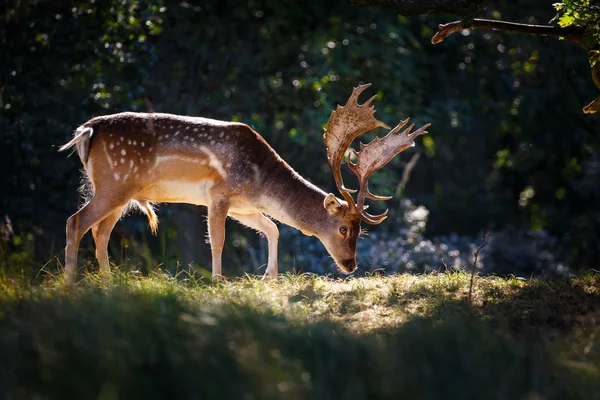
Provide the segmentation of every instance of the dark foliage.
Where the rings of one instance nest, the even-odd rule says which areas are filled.
[[[475,31],[466,37],[457,34],[435,48],[429,41],[440,20],[402,17],[380,9],[354,7],[343,1],[277,2],[204,1],[200,5],[166,0],[118,2],[112,0],[65,2],[34,1],[9,1],[0,12],[0,165],[0,211],[11,219],[14,235],[2,245],[2,264],[32,265],[31,276],[37,275],[39,263],[62,250],[65,220],[78,206],[79,160],[56,153],[56,146],[66,141],[75,127],[91,116],[127,110],[147,110],[149,103],[157,111],[204,116],[250,123],[299,172],[324,188],[334,189],[322,142],[322,126],[337,103],[346,100],[351,87],[363,82],[373,82],[381,119],[390,125],[409,115],[418,123],[431,122],[430,134],[415,149],[424,153],[405,188],[397,187],[408,156],[403,156],[372,179],[379,192],[407,196],[430,211],[426,235],[435,242],[435,237],[472,236],[487,230],[518,233],[516,238],[539,233],[556,239],[553,258],[566,260],[573,270],[596,267],[600,251],[599,173],[597,117],[581,114],[581,105],[596,95],[589,81],[587,55],[574,45],[557,39]],[[150,237],[143,219],[130,219],[116,227],[111,246],[113,260],[153,269],[159,261],[173,268],[177,262],[208,266],[209,252],[203,242],[201,210],[172,206],[160,208],[161,232],[158,239]],[[514,20],[527,16],[527,22],[547,22],[555,15],[551,5],[528,1],[491,4],[485,13]],[[259,247],[259,240],[232,225],[228,232],[228,265],[248,270],[247,255]],[[388,202],[397,215],[372,231],[381,235],[398,236],[402,228],[399,201]],[[84,246],[83,257],[93,258],[92,246]],[[513,272],[509,259],[501,273]],[[295,252],[282,242],[282,254]]]

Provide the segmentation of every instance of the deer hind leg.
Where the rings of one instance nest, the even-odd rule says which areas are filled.
[[[113,196],[103,196],[98,193],[82,208],[67,220],[66,229],[65,268],[65,280],[67,284],[71,284],[75,283],[77,267],[77,259],[80,240],[87,231],[93,226],[99,223],[112,214],[115,210],[124,206],[124,204],[116,203]]]
[[[212,262],[212,272],[213,278],[218,278],[222,277],[222,253],[224,245],[225,235],[225,224],[229,207],[229,201],[225,200],[211,200],[208,206],[208,220],[209,236],[211,248]]]
[[[243,224],[249,227],[264,233],[267,238],[268,244],[268,256],[267,269],[262,279],[269,279],[277,277],[278,271],[278,246],[279,232],[277,226],[273,221],[262,214],[258,213],[247,215],[230,213],[231,216]]]
[[[108,245],[111,233],[114,227],[120,218],[122,214],[124,207],[118,208],[108,216],[100,222],[92,227],[92,235],[93,235],[96,247],[96,257],[98,261],[101,275],[108,278],[110,271],[110,267],[108,253]]]

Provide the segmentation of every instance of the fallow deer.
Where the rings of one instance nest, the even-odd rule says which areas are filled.
[[[70,283],[75,281],[78,249],[81,237],[91,228],[96,246],[96,254],[102,274],[110,272],[107,248],[111,231],[128,206],[134,205],[147,215],[152,232],[156,232],[158,222],[153,203],[188,203],[207,206],[213,277],[222,276],[221,262],[227,216],[264,233],[268,241],[268,260],[265,278],[276,277],[277,269],[278,228],[269,217],[298,229],[306,235],[318,237],[343,273],[352,273],[356,268],[356,242],[360,232],[360,223],[379,224],[386,218],[387,211],[380,215],[366,213],[365,199],[386,200],[392,198],[373,195],[368,188],[368,178],[405,149],[414,145],[414,139],[425,132],[430,123],[411,133],[414,124],[397,134],[409,121],[402,121],[384,137],[375,139],[357,152],[348,148],[356,137],[377,127],[390,128],[374,117],[373,97],[363,104],[358,104],[358,97],[371,84],[365,84],[354,89],[346,105],[337,107],[330,116],[324,138],[329,163],[332,169],[337,187],[344,201],[310,183],[293,170],[267,143],[258,133],[243,123],[225,122],[204,118],[157,113],[140,113],[128,112],[96,117],[77,128],[73,139],[61,147],[59,152],[75,147],[92,187],[92,197],[82,208],[67,220],[66,231],[65,279]],[[341,173],[341,166],[348,150],[356,162],[348,160],[347,165],[357,175],[360,186],[356,203],[351,194],[357,191],[345,188]]]

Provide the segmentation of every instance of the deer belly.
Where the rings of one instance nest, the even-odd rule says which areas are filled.
[[[141,191],[137,197],[153,202],[180,203],[186,203],[198,205],[207,205],[210,194],[209,191],[213,185],[213,181],[194,181],[172,180],[170,181],[162,181],[152,185]]]

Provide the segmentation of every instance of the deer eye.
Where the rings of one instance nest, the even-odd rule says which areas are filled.
[[[346,236],[346,235],[348,231],[348,230],[345,226],[341,226],[343,227],[340,227],[339,231],[342,235]]]

